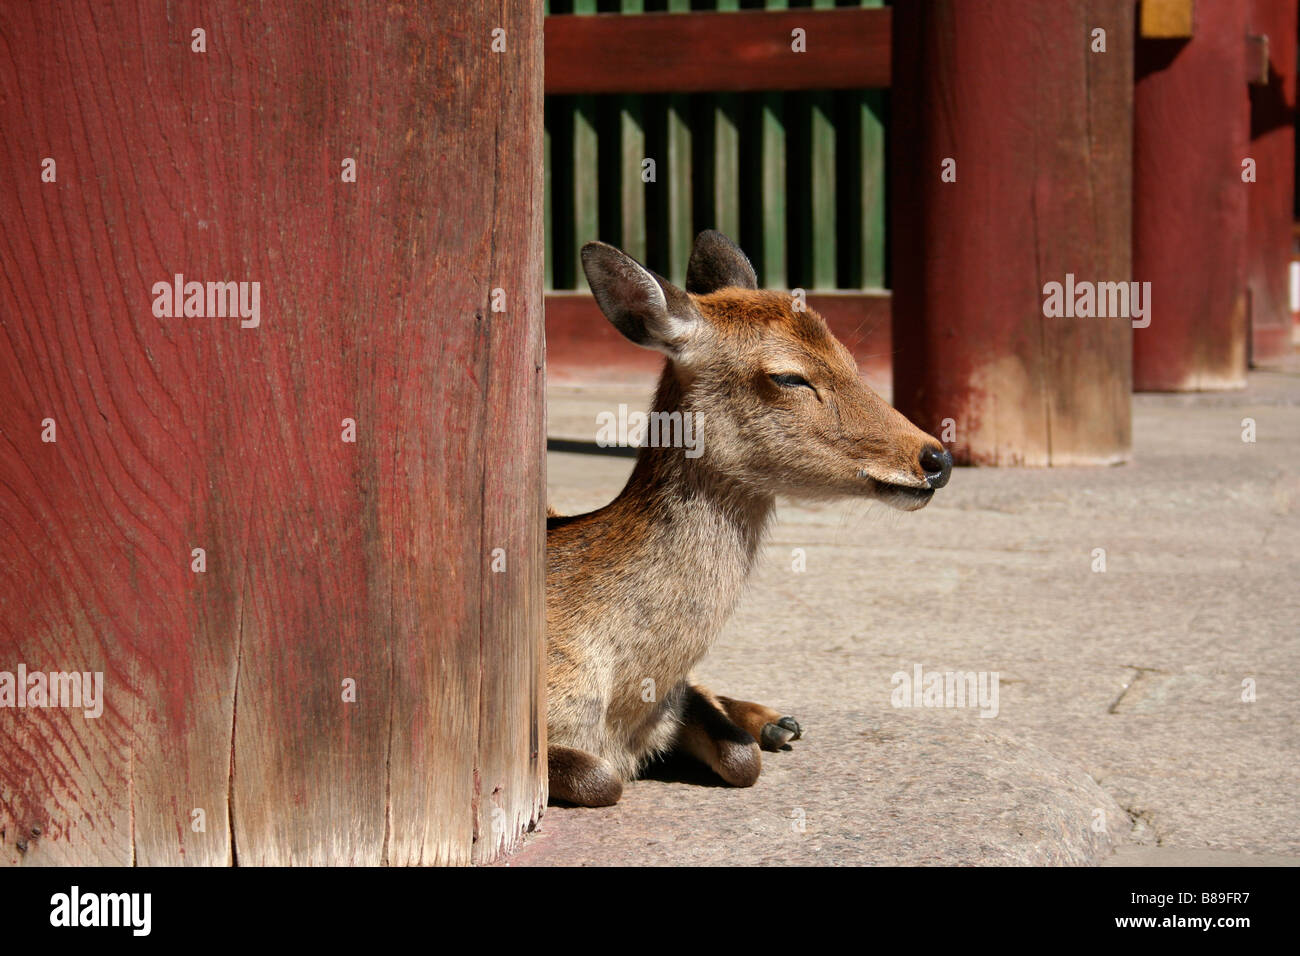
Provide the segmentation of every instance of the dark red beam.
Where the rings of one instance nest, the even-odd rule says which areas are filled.
[[[552,292],[545,295],[545,320],[548,378],[551,382],[592,384],[653,381],[662,367],[664,359],[657,353],[633,346],[604,318],[590,293]],[[892,362],[890,296],[886,290],[864,292],[809,292],[807,299],[809,306],[824,317],[830,328],[854,356],[868,383],[878,390],[888,390],[892,376]]]
[[[875,88],[891,85],[891,12],[889,8],[811,10],[747,11],[716,13],[560,15],[545,19],[545,93],[553,94],[693,92]],[[793,33],[802,28],[806,52],[793,52]]]

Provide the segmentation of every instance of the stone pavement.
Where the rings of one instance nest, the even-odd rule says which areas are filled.
[[[552,806],[511,864],[1028,864],[1279,863],[1300,859],[1300,372],[1252,373],[1247,391],[1224,394],[1134,396],[1134,461],[1104,469],[961,469],[925,510],[905,515],[872,503],[781,504],[747,595],[698,675],[717,692],[770,704],[797,717],[808,731],[787,753],[765,754],[763,776],[752,790],[726,789],[689,764],[677,764],[628,786],[618,807],[594,810]],[[632,464],[627,457],[551,452],[548,464],[550,502],[565,514],[599,507],[618,492]],[[929,672],[998,672],[997,716],[981,717],[979,707],[894,707],[892,675],[919,667]],[[646,409],[646,388],[554,387],[549,402],[551,437],[591,442],[599,410]],[[1242,442],[1243,418],[1254,418],[1257,441]],[[803,549],[807,570],[794,572],[795,549]],[[1097,571],[1097,549],[1105,549],[1105,571]]]

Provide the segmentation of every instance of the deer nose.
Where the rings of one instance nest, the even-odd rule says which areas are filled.
[[[930,488],[935,489],[940,488],[947,484],[950,477],[952,466],[952,456],[947,450],[940,446],[929,446],[922,451],[918,462],[926,476]]]

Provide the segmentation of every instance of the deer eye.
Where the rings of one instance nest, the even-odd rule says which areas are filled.
[[[785,387],[803,387],[812,388],[811,384],[802,376],[794,373],[775,373],[770,375],[770,379],[776,384]]]

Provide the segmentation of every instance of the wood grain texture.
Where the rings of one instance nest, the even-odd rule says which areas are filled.
[[[1252,0],[1249,28],[1252,33],[1268,37],[1268,59],[1264,67],[1265,83],[1250,87],[1250,157],[1256,161],[1257,181],[1248,187],[1248,228],[1246,236],[1246,279],[1249,293],[1250,361],[1255,366],[1277,365],[1291,353],[1291,318],[1289,298],[1289,269],[1295,184],[1295,140],[1297,3],[1293,0]]]
[[[991,6],[909,0],[894,7],[895,46],[915,53],[896,62],[891,113],[891,239],[895,405],[921,427],[939,435],[945,418],[955,422],[954,458],[966,463],[1002,465],[1100,464],[1124,460],[1130,449],[1130,321],[1122,318],[1049,318],[1044,315],[1044,285],[1071,274],[1094,281],[1129,281],[1132,5],[1121,0],[1078,0],[1047,4],[1016,0]],[[1107,53],[1089,52],[1090,30],[1106,29]],[[941,182],[942,162],[956,161],[956,182]]]
[[[548,94],[579,93],[719,92],[753,90],[841,89],[890,86],[890,9],[843,9],[828,10],[756,11],[647,14],[632,16],[617,14],[548,16],[545,25],[546,61],[545,89]],[[792,52],[792,30],[806,30],[807,53]]]
[[[1135,277],[1152,283],[1153,310],[1150,328],[1134,330],[1134,387],[1142,392],[1244,388],[1247,363],[1248,303],[1244,269],[1249,193],[1262,185],[1242,182],[1242,161],[1249,156],[1249,95],[1245,78],[1246,32],[1249,4],[1230,0],[1200,0],[1196,7],[1197,27],[1191,40],[1143,40],[1137,45],[1134,126],[1133,256]]]
[[[460,863],[489,858],[514,844],[543,807],[544,479],[542,320],[541,13],[529,0],[420,9],[284,5],[12,4],[0,8],[0,96],[6,127],[0,157],[0,528],[0,666],[105,671],[107,706],[98,720],[63,710],[0,710],[0,858],[7,864]],[[261,326],[241,329],[238,318],[155,318],[152,285],[179,272],[193,281],[259,281]],[[58,443],[39,441],[44,417],[58,421]],[[44,156],[57,159],[57,183],[40,182]],[[339,181],[343,157],[356,158],[357,182]],[[506,29],[507,52],[490,52],[493,28]],[[194,547],[206,549],[207,572],[190,571]],[[191,52],[193,28],[206,30],[207,53]],[[342,442],[343,418],[356,420],[356,443]],[[491,311],[492,288],[505,290],[506,312]],[[507,571],[492,573],[492,549],[502,548]],[[343,701],[343,680],[356,681],[356,702]],[[194,808],[205,810],[206,830],[190,828]]]

